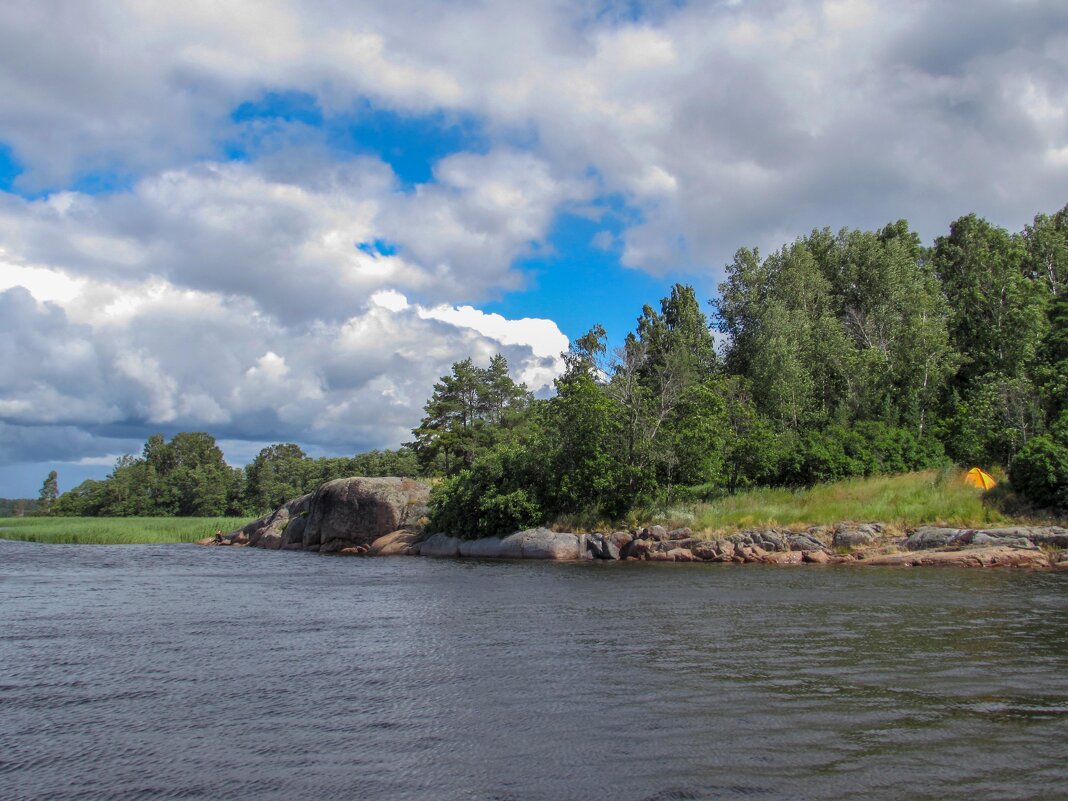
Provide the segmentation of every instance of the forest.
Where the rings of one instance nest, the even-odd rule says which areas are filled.
[[[712,498],[754,486],[795,486],[954,464],[1005,468],[1015,491],[1038,509],[1068,509],[1068,226],[1068,206],[1051,215],[1040,214],[1020,232],[1012,233],[972,214],[958,219],[928,247],[904,220],[875,231],[819,229],[767,255],[746,247],[737,251],[714,300],[703,302],[689,285],[676,284],[656,306],[645,305],[621,347],[609,349],[605,330],[597,325],[570,345],[554,396],[539,400],[512,379],[503,355],[483,367],[463,359],[437,382],[412,441],[396,451],[374,451],[349,458],[311,459],[294,444],[272,445],[243,469],[229,468],[210,434],[188,433],[150,438],[141,457],[123,456],[107,480],[86,482],[54,500],[53,513],[82,515],[196,515],[261,513],[332,478],[350,475],[416,475],[437,477],[432,502],[433,525],[456,534],[480,536],[566,518],[577,523],[619,520],[636,507]]]

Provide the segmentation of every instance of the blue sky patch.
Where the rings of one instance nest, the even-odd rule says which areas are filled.
[[[558,217],[549,236],[549,246],[544,253],[518,262],[516,266],[528,275],[529,287],[482,306],[484,311],[499,313],[509,318],[538,317],[553,319],[570,339],[574,340],[599,323],[607,330],[610,348],[621,345],[627,333],[634,330],[644,303],[658,307],[659,299],[670,294],[670,288],[675,281],[694,285],[702,304],[710,295],[701,276],[673,273],[659,277],[625,267],[620,262],[620,237],[627,212],[616,199],[609,199],[608,204],[615,209],[598,221],[567,212]]]
[[[33,191],[20,191],[15,185],[17,179],[24,171],[12,148],[7,144],[0,142],[0,191],[9,192],[31,200],[46,197],[56,191],[67,190],[93,195],[97,195],[126,190],[133,185],[134,179],[130,174],[112,169],[104,169],[88,171],[79,174],[63,185],[47,187]]]
[[[128,190],[133,186],[134,180],[133,175],[113,170],[97,170],[78,175],[71,183],[69,189],[91,195],[99,195]]]
[[[278,120],[286,122],[296,122],[315,127],[321,126],[323,122],[323,114],[314,95],[308,93],[294,92],[269,92],[257,101],[247,101],[239,105],[231,114],[231,119],[238,124],[259,120]]]
[[[488,152],[489,141],[479,120],[472,115],[457,115],[438,112],[421,115],[408,115],[364,103],[351,114],[330,119],[325,124],[328,142],[337,149],[352,153],[376,155],[390,165],[403,184],[410,186],[431,181],[434,163],[449,155],[458,152]]]
[[[361,242],[356,245],[357,249],[369,255],[376,256],[390,256],[395,255],[398,251],[398,246],[392,243],[382,239],[376,239],[371,241]]]
[[[365,100],[341,114],[325,114],[315,96],[306,92],[267,92],[258,99],[240,103],[231,114],[231,119],[238,127],[238,136],[221,144],[223,153],[228,160],[251,160],[272,136],[286,128],[304,128],[322,138],[335,152],[353,155],[374,155],[389,165],[406,188],[433,180],[433,164],[451,154],[461,152],[487,153],[490,142],[479,119],[471,114],[455,114],[438,111],[426,114],[409,114],[379,107]],[[517,136],[517,141],[526,141],[523,136]]]
[[[14,153],[11,147],[4,143],[0,142],[0,191],[11,192],[13,188],[14,181],[23,171],[21,165],[15,157]]]

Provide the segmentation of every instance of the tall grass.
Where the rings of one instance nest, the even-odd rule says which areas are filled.
[[[652,516],[667,524],[688,525],[696,531],[721,532],[766,526],[803,527],[841,522],[881,522],[898,531],[921,524],[972,527],[1013,522],[1013,518],[1000,511],[983,492],[964,484],[961,470],[931,470],[898,475],[851,479],[797,490],[774,488],[753,490],[706,503],[685,504]]]
[[[250,519],[231,517],[209,518],[185,517],[181,518],[151,517],[101,518],[52,517],[0,518],[0,539],[4,539],[59,544],[129,544],[193,542],[221,531],[225,533],[245,525]]]

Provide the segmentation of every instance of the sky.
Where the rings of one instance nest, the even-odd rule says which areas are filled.
[[[120,454],[137,453],[152,432],[210,431],[232,465],[243,465],[269,442],[297,442],[312,455],[344,455],[406,442],[436,379],[467,356],[482,364],[503,352],[515,376],[542,396],[550,393],[568,342],[600,322],[615,343],[679,280],[709,300],[738,247],[773,250],[816,228],[874,228],[904,217],[929,242],[970,211],[1013,230],[1068,203],[1068,5],[1061,0],[735,0],[704,2],[313,0],[7,0],[0,10],[0,497],[36,497],[48,470],[57,469],[61,491],[107,474]]]

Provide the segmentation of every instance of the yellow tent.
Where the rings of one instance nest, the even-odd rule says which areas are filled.
[[[973,467],[964,474],[964,482],[974,487],[984,490],[988,490],[996,486],[997,482],[990,474],[978,467]]]

